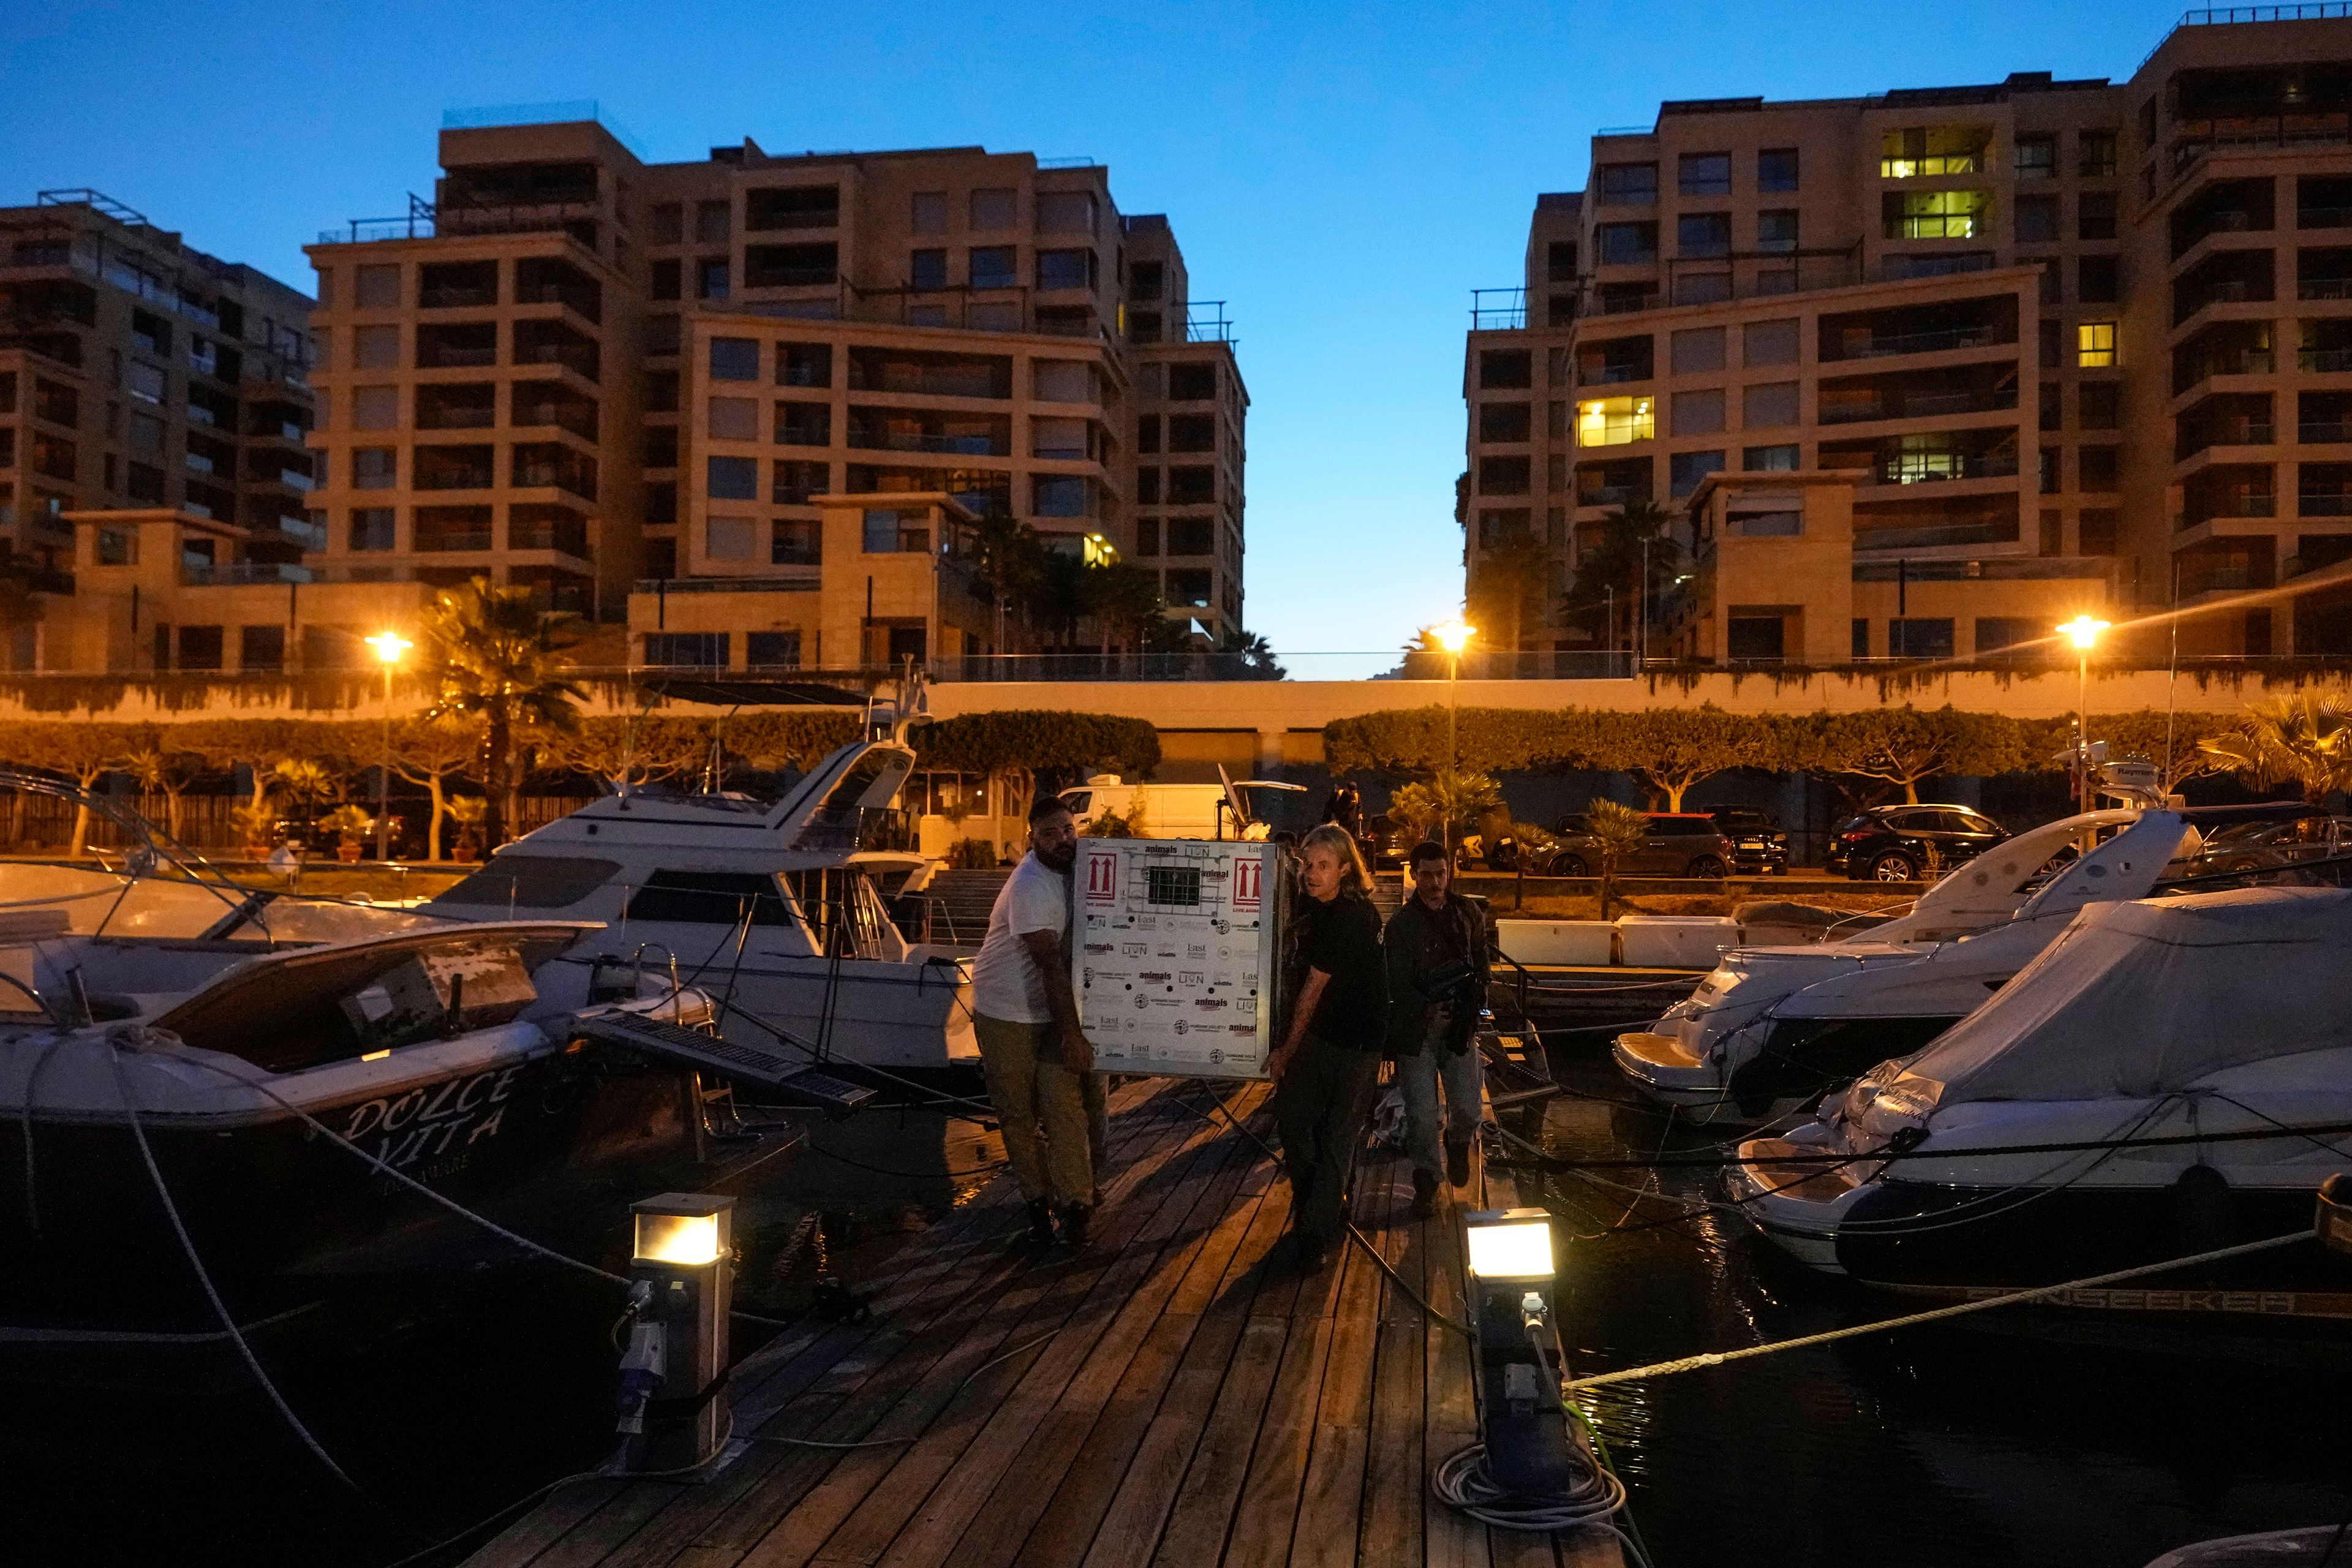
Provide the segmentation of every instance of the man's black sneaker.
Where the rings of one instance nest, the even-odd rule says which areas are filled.
[[[1447,1179],[1450,1184],[1458,1187],[1466,1186],[1470,1181],[1470,1145],[1467,1141],[1448,1142],[1445,1149]]]
[[[1417,1219],[1427,1219],[1434,1213],[1440,1184],[1435,1177],[1416,1169],[1412,1174],[1414,1193],[1410,1210],[1411,1217]]]
[[[1087,1225],[1091,1211],[1087,1205],[1074,1203],[1063,1206],[1056,1215],[1060,1244],[1072,1248],[1083,1247],[1086,1242]]]
[[[1046,1199],[1039,1198],[1027,1202],[1027,1214],[1030,1228],[1029,1239],[1034,1244],[1050,1247],[1056,1240],[1053,1207]]]

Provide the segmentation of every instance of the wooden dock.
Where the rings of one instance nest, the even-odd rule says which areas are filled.
[[[873,1316],[854,1325],[812,1322],[786,1331],[737,1365],[731,1385],[738,1437],[754,1440],[708,1484],[598,1479],[566,1486],[469,1559],[478,1568],[1147,1568],[1429,1563],[1459,1568],[1616,1568],[1619,1551],[1606,1533],[1557,1539],[1491,1531],[1430,1497],[1428,1467],[1476,1436],[1467,1344],[1426,1317],[1354,1246],[1305,1280],[1276,1266],[1291,1194],[1263,1150],[1216,1116],[1209,1086],[1151,1079],[1114,1091],[1112,1169],[1087,1247],[1076,1254],[1023,1246],[1023,1210],[1009,1176],[902,1247],[883,1269],[853,1284],[873,1296]],[[1368,1156],[1355,1180],[1355,1222],[1405,1279],[1450,1316],[1463,1313],[1454,1215],[1412,1221],[1408,1164]],[[1271,1142],[1265,1088],[1224,1087],[1233,1110]]]

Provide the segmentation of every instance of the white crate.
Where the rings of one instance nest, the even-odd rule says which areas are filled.
[[[1722,954],[1739,944],[1739,922],[1727,917],[1689,917],[1628,915],[1618,920],[1622,962],[1628,966],[1708,970],[1715,967]]]
[[[1185,840],[1081,839],[1074,876],[1073,982],[1082,1022],[1101,1070],[1238,1079],[1264,1078],[1278,999],[1279,938],[1284,901],[1281,847],[1268,843]]]
[[[1613,922],[1592,921],[1552,921],[1500,919],[1495,921],[1500,952],[1522,964],[1565,966],[1595,966],[1613,964],[1617,928]]]

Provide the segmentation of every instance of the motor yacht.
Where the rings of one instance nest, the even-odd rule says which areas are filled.
[[[886,730],[835,751],[774,804],[723,794],[676,795],[631,791],[604,797],[500,848],[483,868],[420,907],[425,914],[459,920],[557,919],[602,924],[573,951],[573,958],[664,976],[712,995],[724,1038],[751,1048],[796,1052],[808,1062],[893,1070],[977,1069],[978,1055],[969,1003],[970,951],[907,940],[884,900],[929,863],[894,846],[892,805],[916,759],[911,746]]]
[[[2273,886],[2085,905],[2061,935],[1985,1004],[1921,1052],[1880,1064],[1792,1132],[1743,1142],[1727,1180],[1731,1201],[1771,1240],[1813,1268],[1903,1289],[1958,1294],[2056,1283],[2308,1228],[2319,1182],[2352,1165],[2352,992],[2341,981],[2352,953],[2352,889]],[[2343,1257],[2294,1247],[2239,1260],[2217,1272],[2092,1293],[2075,1305],[2333,1317],[2352,1316],[2352,1269]]]

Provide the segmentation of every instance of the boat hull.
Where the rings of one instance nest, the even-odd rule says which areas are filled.
[[[565,1254],[618,1264],[629,1204],[690,1169],[694,1148],[684,1075],[592,1046],[568,1050],[559,1044],[380,1094],[362,1090],[307,1106],[318,1121],[412,1180]],[[238,1323],[276,1323],[341,1294],[366,1293],[500,1262],[532,1262],[524,1251],[436,1205],[277,1107],[263,1114],[142,1117],[149,1149],[205,1269]],[[130,1124],[120,1117],[57,1119],[37,1111],[28,1124],[14,1115],[0,1121],[0,1348],[14,1356],[97,1346],[216,1342],[222,1327],[188,1260]]]

